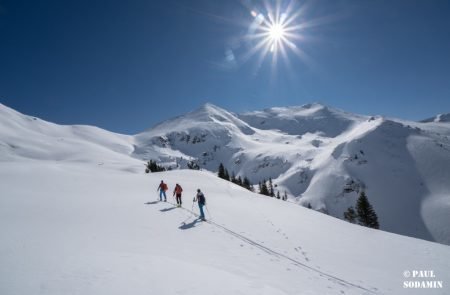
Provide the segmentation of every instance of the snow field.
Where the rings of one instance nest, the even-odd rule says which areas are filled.
[[[30,162],[3,162],[0,168],[2,195],[0,199],[0,229],[1,237],[0,294],[292,294],[416,294],[402,288],[402,272],[406,269],[434,269],[439,278],[449,282],[450,256],[449,247],[352,225],[301,207],[256,195],[222,180],[209,172],[177,171],[151,174],[129,173],[135,169],[133,161],[112,167],[92,163],[64,163],[49,161]],[[157,198],[156,188],[162,178],[169,184],[168,198],[172,201],[171,194],[176,181],[183,186],[183,210],[168,203],[155,202]],[[199,222],[191,212],[193,197],[197,188],[201,188],[207,199],[207,218],[212,217],[209,222]],[[425,294],[447,294],[441,288]],[[195,203],[194,212],[199,212]]]

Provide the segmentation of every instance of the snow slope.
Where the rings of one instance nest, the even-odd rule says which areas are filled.
[[[185,169],[190,161],[196,162],[204,169],[215,172],[221,162],[231,172],[242,177],[247,176],[253,183],[272,178],[278,192],[287,192],[291,201],[340,218],[349,206],[354,206],[360,190],[365,190],[378,215],[382,230],[446,244],[450,243],[450,123],[440,122],[421,123],[387,118],[355,115],[318,104],[311,104],[300,107],[276,108],[236,115],[209,103],[193,112],[171,119],[135,136],[120,135],[89,126],[61,126],[23,115],[0,104],[0,161],[13,160],[23,161],[38,160],[85,162],[93,165],[119,168],[138,172],[142,170],[144,160],[154,159],[168,167]],[[122,163],[134,162],[131,166]]]
[[[63,126],[48,122],[35,117],[27,116],[17,112],[12,109],[0,104],[0,161],[9,161],[14,160],[21,161],[40,160],[86,162],[93,164],[93,159],[95,159],[97,165],[114,165],[123,161],[130,162],[130,156],[134,150],[133,144],[134,140],[132,136],[116,134],[93,126],[85,126],[79,125]],[[135,160],[135,164],[142,166],[141,161]]]
[[[223,180],[206,171],[177,170],[163,173],[143,174],[143,161],[136,158],[141,144],[146,142],[145,134],[135,137],[119,135],[88,126],[60,126],[26,116],[0,105],[0,290],[0,294],[197,294],[449,294],[450,246],[448,246],[357,226],[299,206],[254,194]],[[220,149],[239,148],[243,167],[251,167],[251,157],[258,153],[291,159],[289,153],[298,150],[314,159],[294,164],[282,162],[279,166],[294,170],[297,165],[308,165],[317,175],[306,188],[318,190],[319,176],[332,168],[352,171],[354,161],[340,162],[336,160],[360,148],[355,138],[365,138],[368,161],[372,161],[369,141],[379,142],[374,131],[391,132],[400,140],[410,139],[418,160],[430,149],[428,138],[412,126],[405,135],[402,124],[380,119],[368,120],[329,141],[325,138],[310,152],[306,145],[317,135],[305,134],[298,138],[275,131],[254,128],[209,104],[182,124],[172,122],[158,135],[164,140],[168,131],[183,132],[196,117],[205,114],[203,123],[188,131],[192,132],[209,124],[203,131],[207,138],[203,141],[200,132],[196,143],[208,147],[209,136],[215,135],[218,143],[227,138],[227,144]],[[434,214],[438,223],[446,219],[445,194],[440,199],[437,193],[443,180],[434,163],[417,161],[419,171],[426,176],[430,202],[422,214]],[[443,289],[404,289],[404,271],[433,270],[435,275],[432,281],[443,281]],[[162,178],[168,183],[171,190],[177,181],[184,187],[184,208],[176,208],[170,203],[157,202],[156,187]],[[193,212],[199,212],[191,201],[197,187],[206,193],[208,222],[199,222]],[[174,143],[168,142],[152,152],[170,159],[166,152],[182,153],[170,147]],[[295,141],[299,145],[280,143],[276,146],[269,144],[274,138]],[[289,182],[289,175],[281,169],[279,178]],[[223,126],[217,133],[210,132],[216,124]],[[433,154],[441,151],[439,145],[434,145]],[[270,170],[280,169],[275,164]],[[261,167],[258,173],[268,169]],[[336,146],[331,150],[323,147]]]
[[[302,207],[257,195],[224,181],[209,173],[184,170],[152,174],[134,173],[112,167],[100,166],[84,162],[36,161],[28,162],[12,160],[0,165],[0,184],[2,191],[0,202],[0,294],[18,294],[218,294],[449,294],[450,247],[353,225]],[[435,279],[444,282],[443,289],[403,289],[403,271],[434,269]],[[167,180],[171,190],[175,182],[182,184],[184,191],[184,208],[175,208],[172,204],[156,202],[155,189],[161,179]],[[197,187],[201,187],[207,198],[209,223],[199,222],[191,212],[193,195]]]
[[[388,118],[355,115],[315,103],[298,107],[276,108],[236,115],[209,104],[189,114],[170,120],[136,136],[137,149],[133,156],[146,159],[153,158],[170,167],[186,167],[188,160],[195,161],[203,168],[214,172],[222,162],[228,170],[242,177],[246,176],[254,183],[272,178],[280,193],[287,191],[293,201],[339,218],[343,218],[343,212],[350,206],[354,206],[360,191],[364,189],[380,218],[381,229],[396,233],[450,244],[450,149],[450,125],[446,123],[420,123]]]

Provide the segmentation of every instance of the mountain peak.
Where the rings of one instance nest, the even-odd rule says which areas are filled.
[[[262,129],[276,129],[292,135],[299,135],[307,133],[319,133],[327,137],[334,137],[340,134],[357,122],[365,121],[365,117],[345,112],[341,110],[332,108],[320,103],[315,102],[300,106],[278,107],[269,108],[262,111],[249,112],[239,115],[240,119],[244,121],[251,126]]]
[[[437,123],[443,123],[450,122],[450,113],[446,113],[444,114],[439,114],[433,117],[421,121],[419,122],[426,123],[434,122]]]
[[[150,129],[149,131],[154,131],[158,130],[159,133],[165,133],[173,131],[183,131],[197,129],[208,129],[212,130],[223,129],[236,129],[245,134],[253,134],[254,132],[249,125],[235,116],[234,114],[211,103],[205,103],[195,110],[188,113],[163,122]]]
[[[288,116],[303,117],[313,117],[321,116],[319,117],[330,116],[337,116],[349,118],[349,117],[353,118],[360,117],[360,116],[350,113],[344,111],[337,108],[330,107],[324,104],[316,102],[312,102],[314,103],[310,103],[298,106],[274,107],[268,108],[261,111],[252,112],[246,113],[244,115],[248,114],[263,113],[270,114],[274,116],[279,116],[284,117]]]
[[[196,113],[196,114],[200,113],[215,114],[226,114],[230,113],[226,110],[211,103],[207,102],[191,113]]]
[[[319,103],[313,102],[315,103],[310,103],[298,106],[292,106],[276,107],[272,107],[264,109],[263,112],[269,113],[273,113],[296,112],[296,113],[301,112],[305,112],[309,114],[309,113],[326,109],[328,109],[328,107],[327,106],[320,103]]]
[[[328,108],[327,106],[321,103],[317,102],[312,102],[314,103],[310,103],[302,105],[301,108],[307,109],[316,108]]]
[[[221,109],[221,108],[209,102],[207,102],[203,104],[200,108],[207,109]]]

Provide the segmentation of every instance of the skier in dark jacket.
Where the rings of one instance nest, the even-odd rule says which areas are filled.
[[[199,188],[198,190],[197,188],[197,194],[195,198],[194,197],[194,202],[198,202],[200,213],[200,218],[201,220],[206,221],[205,216],[203,209],[203,208],[206,204],[206,200],[204,195]]]

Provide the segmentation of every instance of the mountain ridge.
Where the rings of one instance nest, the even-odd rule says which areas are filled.
[[[432,123],[430,122],[439,123],[449,123],[450,121],[450,113],[445,113],[443,114],[439,114],[433,117],[426,119],[420,121],[420,122],[425,123]]]

